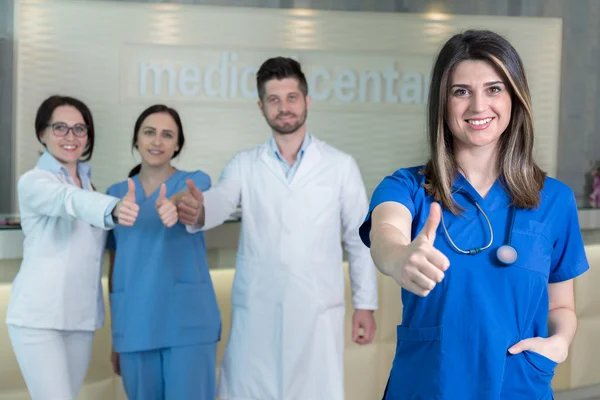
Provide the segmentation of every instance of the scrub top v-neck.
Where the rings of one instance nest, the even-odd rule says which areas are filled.
[[[574,195],[568,187],[556,180],[547,177],[542,193],[539,209],[516,209],[511,241],[518,253],[518,260],[507,267],[496,258],[496,249],[506,243],[510,221],[511,200],[501,181],[496,181],[484,199],[460,174],[453,184],[454,199],[465,211],[457,216],[443,209],[445,224],[451,239],[461,250],[484,246],[490,241],[490,230],[485,218],[464,192],[475,198],[490,221],[495,236],[490,248],[476,255],[466,255],[459,252],[450,244],[440,223],[434,246],[449,258],[450,264],[444,279],[424,299],[402,289],[403,316],[401,325],[397,327],[397,350],[387,388],[385,400],[432,399],[490,400],[552,399],[551,381],[556,363],[540,354],[528,351],[513,356],[507,351],[510,347],[521,340],[533,337],[546,337],[549,305],[548,284],[573,279],[589,268],[580,231]],[[361,240],[370,247],[371,212],[379,204],[389,201],[399,202],[408,208],[413,217],[412,239],[420,232],[426,221],[433,198],[424,192],[424,175],[419,172],[423,166],[399,170],[382,181],[373,194],[368,215],[360,230]]]
[[[155,204],[160,187],[147,197],[137,176],[133,176],[136,187],[136,203],[141,207],[134,227],[116,227],[108,237],[106,248],[116,250],[112,281],[111,306],[113,341],[115,352],[131,352],[215,342],[220,338],[221,320],[214,290],[209,272],[203,231],[191,235],[181,222],[170,228],[165,227],[158,215]],[[187,188],[186,180],[191,179],[202,192],[210,188],[210,178],[201,171],[189,172],[178,170],[165,182],[168,198]],[[128,191],[127,181],[123,181],[110,187],[107,192],[122,198]]]
[[[141,182],[138,174],[131,178],[135,185],[135,194],[136,202],[138,205],[147,201],[151,201],[156,202],[160,189],[160,185],[153,191],[148,195],[146,195],[144,188]],[[171,176],[165,180],[164,183],[168,190],[173,182],[180,181],[183,173],[183,171],[175,170]]]

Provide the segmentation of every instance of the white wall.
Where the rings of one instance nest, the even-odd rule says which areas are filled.
[[[32,128],[34,116],[39,103],[48,95],[58,92],[80,97],[92,108],[97,126],[97,145],[93,161],[95,185],[101,190],[123,177],[136,162],[131,154],[130,144],[134,120],[144,108],[156,102],[163,102],[179,110],[183,119],[187,143],[178,166],[185,169],[203,169],[216,180],[225,164],[235,152],[266,140],[270,132],[257,108],[255,96],[243,94],[254,89],[253,72],[264,59],[273,55],[293,55],[302,62],[309,76],[318,77],[319,85],[311,87],[316,98],[309,111],[309,129],[311,133],[354,155],[358,159],[369,193],[385,175],[400,167],[425,161],[425,95],[428,76],[435,52],[452,33],[471,27],[486,27],[505,35],[519,50],[527,68],[532,92],[537,132],[536,151],[540,164],[554,176],[556,170],[561,42],[561,20],[557,19],[396,14],[321,12],[306,10],[288,10],[92,2],[44,2],[22,0],[18,12],[16,131],[16,177],[34,165],[40,148]],[[212,66],[219,67],[226,55],[229,73],[234,67],[237,91],[232,92],[230,73],[226,80],[227,86],[220,92],[218,67],[210,83],[204,80]],[[158,94],[154,92],[153,74],[146,63],[172,68],[172,85],[164,78]],[[360,80],[367,71],[376,72],[382,86],[378,96],[371,79],[361,101]],[[396,79],[391,94],[386,89],[390,77]],[[331,89],[330,98],[318,100],[326,88]],[[331,79],[324,87],[323,72],[328,71]]]

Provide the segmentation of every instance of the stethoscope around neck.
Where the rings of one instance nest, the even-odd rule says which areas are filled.
[[[477,208],[485,218],[490,232],[490,239],[488,244],[482,247],[476,247],[468,250],[464,250],[458,247],[454,242],[448,232],[445,223],[443,213],[441,215],[442,225],[448,240],[454,249],[460,253],[473,256],[478,254],[487,249],[492,245],[494,237],[492,225],[487,215],[480,206],[475,198],[470,193],[460,189],[453,193],[454,194],[460,192],[466,196]],[[517,260],[518,254],[516,250],[512,245],[512,233],[514,225],[516,211],[514,206],[510,208],[510,223],[507,240],[506,244],[499,247],[496,252],[497,259],[504,265],[511,265]]]

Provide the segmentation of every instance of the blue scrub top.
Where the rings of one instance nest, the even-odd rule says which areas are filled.
[[[508,353],[510,347],[521,340],[533,337],[546,337],[549,307],[548,284],[572,279],[589,269],[579,225],[574,195],[568,187],[555,179],[547,178],[541,194],[541,203],[539,209],[517,209],[512,234],[512,244],[518,252],[518,260],[510,266],[503,266],[496,258],[496,249],[507,242],[510,197],[499,180],[495,183],[486,197],[482,198],[463,176],[459,175],[454,183],[453,192],[459,189],[466,191],[476,199],[490,220],[495,240],[490,248],[474,256],[460,254],[449,243],[440,222],[434,245],[449,258],[450,264],[444,279],[424,299],[402,289],[403,315],[401,325],[397,327],[397,349],[387,388],[386,400],[431,399],[491,400],[496,399],[510,400],[553,399],[551,384],[556,363],[540,354],[528,351],[515,355]],[[413,216],[412,239],[420,232],[426,221],[433,198],[424,191],[425,176],[419,173],[423,166],[399,170],[382,181],[373,194],[368,215],[359,232],[365,245],[370,246],[371,211],[379,204],[390,200],[405,205]],[[447,210],[443,211],[447,229],[454,243],[463,250],[484,246],[490,241],[490,232],[484,217],[461,191],[453,199],[466,210],[458,217]]]
[[[116,250],[112,281],[114,290],[110,295],[114,351],[119,352],[130,352],[214,342],[220,340],[221,318],[207,263],[205,242],[203,231],[191,235],[180,221],[169,229],[162,223],[155,206],[159,188],[147,198],[137,175],[132,178],[136,186],[136,202],[140,207],[138,217],[133,227],[118,226],[109,233],[106,248]],[[168,197],[187,189],[186,180],[190,178],[201,191],[206,191],[210,186],[210,177],[201,171],[189,172],[177,170],[165,183]],[[110,186],[108,194],[121,198],[128,192],[127,180]]]

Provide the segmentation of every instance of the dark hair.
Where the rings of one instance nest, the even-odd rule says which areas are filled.
[[[42,102],[37,111],[34,125],[37,139],[42,145],[47,146],[42,142],[41,138],[43,131],[47,128],[55,109],[61,106],[71,106],[78,110],[82,116],[84,121],[88,128],[87,137],[87,143],[82,155],[81,161],[89,161],[92,157],[94,146],[94,140],[95,134],[93,118],[90,109],[81,101],[72,97],[67,96],[53,95]]]
[[[185,140],[182,123],[179,115],[177,111],[162,104],[158,104],[149,107],[140,114],[135,123],[132,142],[132,149],[137,148],[137,137],[142,124],[147,117],[153,114],[160,113],[167,113],[173,118],[178,128],[178,148],[173,155],[172,159],[178,156],[183,148]],[[140,173],[141,168],[141,164],[139,164],[130,171],[128,178]]]
[[[265,86],[267,82],[273,79],[281,80],[287,78],[294,78],[298,80],[298,85],[300,90],[305,97],[308,93],[308,87],[305,75],[304,74],[299,63],[294,59],[282,57],[275,57],[267,60],[262,64],[256,75],[257,87],[259,98],[262,100],[265,94]]]
[[[426,191],[454,213],[458,213],[459,207],[454,203],[451,193],[452,183],[458,173],[458,167],[453,150],[454,139],[446,121],[448,95],[451,76],[456,66],[463,61],[472,60],[484,61],[490,64],[502,78],[510,94],[512,103],[510,121],[505,131],[501,134],[498,144],[498,169],[502,181],[511,197],[512,203],[518,207],[530,208],[538,205],[546,174],[538,166],[533,159],[534,130],[531,98],[524,67],[520,56],[511,44],[503,37],[493,32],[485,30],[468,30],[449,39],[442,48],[435,62],[432,73],[428,103],[428,132],[430,159],[425,168],[426,181],[425,186]]]

